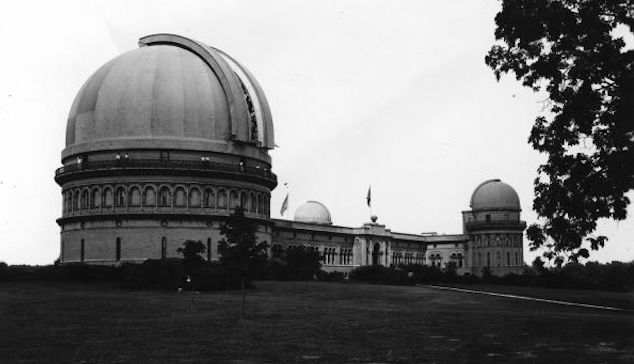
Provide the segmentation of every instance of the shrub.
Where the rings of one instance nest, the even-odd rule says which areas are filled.
[[[342,272],[326,272],[322,270],[321,270],[317,272],[316,276],[318,281],[331,282],[341,282],[345,279],[345,274]]]
[[[413,283],[408,274],[408,272],[403,269],[390,268],[377,265],[371,266],[364,266],[357,268],[350,272],[350,279],[363,282],[368,282],[382,284],[405,285],[409,285]]]

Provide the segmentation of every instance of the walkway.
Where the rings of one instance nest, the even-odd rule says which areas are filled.
[[[499,293],[460,288],[432,285],[421,285],[419,284],[415,286],[444,290],[447,290],[468,293],[485,295],[518,299],[542,302],[563,305],[596,309],[613,311],[628,312],[634,312],[633,310],[631,310],[613,307],[588,304],[571,302],[539,298],[530,297],[511,294]]]

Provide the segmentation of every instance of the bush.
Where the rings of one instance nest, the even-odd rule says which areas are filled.
[[[62,281],[108,283],[114,283],[123,288],[132,289],[153,289],[176,290],[180,288],[187,290],[205,291],[231,289],[239,289],[241,284],[238,276],[229,272],[218,263],[203,262],[193,265],[186,265],[183,259],[172,258],[160,260],[147,260],[141,264],[126,263],[119,266],[76,264],[38,266],[15,265],[11,266],[0,264],[0,281]],[[186,282],[189,275],[190,283]],[[246,287],[253,287],[249,283]]]
[[[322,270],[321,270],[317,272],[316,276],[318,281],[331,282],[341,282],[345,279],[345,274],[342,272],[326,272]]]
[[[403,285],[410,285],[414,282],[410,278],[407,271],[400,269],[392,268],[376,265],[364,266],[357,268],[350,272],[349,278],[356,281],[382,284]]]

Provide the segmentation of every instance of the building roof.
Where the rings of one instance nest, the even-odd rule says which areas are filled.
[[[294,216],[294,220],[298,222],[313,223],[317,224],[332,225],[332,222],[330,213],[325,205],[319,202],[315,201],[307,201],[299,207],[296,211]]]
[[[227,144],[242,143],[265,151],[274,147],[272,119],[266,99],[258,83],[248,70],[223,52],[197,41],[175,35],[158,34],[141,38],[139,42],[140,48],[125,53],[111,60],[98,69],[82,86],[76,97],[69,114],[66,136],[66,148],[61,157],[89,151],[115,149],[172,149],[228,152]]]
[[[515,190],[509,185],[503,182],[499,179],[490,179],[478,185],[471,196],[470,207],[474,210],[514,210],[519,211],[521,210],[519,197]]]

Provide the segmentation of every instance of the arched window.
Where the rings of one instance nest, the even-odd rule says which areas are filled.
[[[101,204],[101,198],[100,194],[99,189],[95,188],[92,190],[91,199],[91,207],[96,208],[100,206]]]
[[[501,264],[501,254],[498,250],[498,252],[496,252],[496,262],[499,267]]]
[[[200,190],[197,188],[191,188],[189,194],[189,206],[192,207],[201,207]]]
[[[227,207],[227,195],[224,189],[220,189],[218,193],[218,208],[222,209],[226,209]]]
[[[132,206],[140,206],[141,202],[141,193],[139,188],[135,186],[130,189],[129,196],[129,205]]]
[[[169,188],[164,186],[159,191],[158,202],[159,206],[170,206],[171,204],[171,194]]]
[[[75,211],[79,209],[79,194],[80,194],[78,190],[77,189],[74,193],[72,209]]]
[[[83,262],[84,262],[85,258],[85,243],[84,239],[81,239],[80,254],[80,261]]]
[[[65,207],[64,205],[64,207],[66,212],[71,212],[72,210],[72,193],[68,191],[67,190],[64,194]]]
[[[106,187],[103,192],[103,198],[104,206],[109,207],[111,207],[113,204],[113,195],[112,190],[110,187]]]
[[[215,208],[215,196],[213,191],[211,188],[207,188],[204,190],[203,203],[204,203],[204,207],[209,208]]]
[[[144,192],[143,203],[144,206],[155,206],[156,204],[156,193],[153,187],[146,187]]]
[[[82,209],[88,208],[89,206],[89,191],[87,190],[83,190],[82,195],[81,201],[81,205]]]
[[[161,259],[166,259],[167,255],[167,241],[166,237],[162,237],[161,240]]]
[[[250,193],[249,196],[248,208],[250,212],[255,213],[256,213],[257,208],[255,195],[254,193]]]
[[[241,207],[246,211],[248,211],[248,207],[247,202],[248,204],[247,193],[243,191],[241,192],[240,193],[240,207]]]
[[[486,254],[487,260],[487,266],[490,266],[491,264],[490,252],[487,252],[487,256]]]
[[[236,191],[232,191],[230,192],[229,193],[229,208],[233,210],[234,209],[237,207],[238,207],[238,194]]]
[[[481,253],[478,253],[478,266],[482,266],[482,258]]]
[[[175,200],[174,205],[178,207],[185,207],[187,199],[186,198],[186,194],[184,188],[180,186],[175,189]]]
[[[515,252],[515,264],[516,266],[519,265],[518,252]]]
[[[511,264],[510,252],[507,252],[507,266],[510,266]]]
[[[269,196],[264,196],[264,214],[268,215],[266,216],[270,215],[270,200]]]
[[[257,197],[257,213],[259,214],[263,214],[264,212],[263,199],[261,194],[258,194]]]
[[[126,195],[125,190],[123,187],[119,187],[116,189],[115,196],[115,206],[125,206],[125,201]]]
[[[212,252],[211,243],[211,238],[208,238],[207,241],[206,251],[207,253],[207,260],[210,261],[211,261]]]

